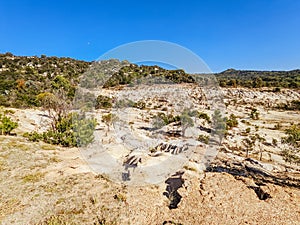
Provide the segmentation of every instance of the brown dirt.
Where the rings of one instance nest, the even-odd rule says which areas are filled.
[[[111,182],[104,176],[94,174],[80,157],[80,153],[76,148],[70,149],[55,147],[42,143],[29,143],[22,138],[16,137],[1,137],[0,204],[0,219],[3,224],[163,224],[167,222],[175,224],[290,224],[300,224],[300,189],[288,187],[268,183],[262,188],[272,197],[265,200],[260,200],[253,189],[247,186],[255,185],[252,179],[243,177],[239,179],[227,173],[208,172],[197,175],[194,171],[186,171],[183,176],[184,184],[178,191],[182,198],[176,209],[169,209],[169,199],[164,195],[166,184],[142,186],[142,187],[125,186]]]

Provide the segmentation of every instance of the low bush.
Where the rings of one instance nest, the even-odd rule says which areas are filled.
[[[227,129],[231,129],[233,127],[237,127],[238,125],[237,117],[233,114],[231,114],[229,118],[229,119],[226,120]]]
[[[3,113],[0,112],[0,135],[10,135],[12,130],[13,130],[18,127],[18,123],[13,121],[10,117],[7,116],[5,112]]]
[[[103,108],[101,109],[107,109],[112,107],[112,98],[108,97],[109,96],[99,95],[96,100],[95,107],[97,109]]]
[[[201,112],[198,113],[198,118],[200,119],[204,119],[205,120],[209,123],[211,123],[211,120],[208,114]]]
[[[259,120],[259,111],[255,108],[253,108],[250,113],[250,118],[254,120]]]
[[[145,109],[146,107],[146,103],[142,101],[137,101],[139,102],[134,103],[133,107],[140,109]]]
[[[209,136],[207,135],[199,135],[198,140],[199,141],[204,143],[207,144],[209,143]]]
[[[285,134],[288,136],[282,138],[282,142],[285,143],[292,145],[296,147],[300,146],[300,124],[294,124],[289,128],[285,130]]]
[[[297,154],[296,156],[296,152],[290,149],[283,149],[285,150],[281,151],[281,155],[285,161],[291,163],[300,164],[300,158]]]
[[[93,133],[97,123],[96,119],[92,118],[87,118],[83,115],[76,113],[71,113],[66,116],[61,118],[56,122],[54,127],[42,133],[33,132],[29,133],[25,133],[23,136],[27,138],[30,141],[43,141],[50,144],[59,145],[66,147],[84,147],[93,142],[94,141],[94,137]]]

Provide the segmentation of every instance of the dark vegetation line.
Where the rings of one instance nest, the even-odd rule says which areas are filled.
[[[218,80],[221,87],[239,87],[237,86],[251,88],[271,87],[278,88],[274,91],[278,91],[282,88],[300,88],[300,70],[282,71],[257,71],[245,70],[243,71],[239,70],[229,69],[220,73],[216,74]]]

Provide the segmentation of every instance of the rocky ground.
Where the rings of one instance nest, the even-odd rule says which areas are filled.
[[[46,129],[49,119],[42,110],[15,110],[13,117],[19,120],[19,127],[16,131],[17,136],[0,136],[0,220],[2,224],[300,224],[300,171],[298,165],[286,163],[282,158],[280,153],[283,147],[280,140],[284,135],[284,129],[292,123],[300,122],[299,111],[281,111],[272,106],[284,101],[289,101],[300,98],[299,91],[284,90],[278,94],[261,90],[233,89],[222,89],[226,106],[226,115],[233,113],[237,116],[239,123],[224,139],[217,156],[204,172],[198,168],[196,160],[190,160],[181,170],[159,183],[135,186],[111,181],[109,176],[94,172],[79,149],[58,147],[41,142],[35,143],[29,142],[20,135],[27,131]],[[266,140],[256,145],[246,158],[245,148],[242,144],[242,133],[250,126],[250,134],[258,134]],[[138,132],[138,127],[146,124],[147,116],[151,111],[135,109],[136,115],[130,118],[133,131]],[[100,122],[98,129],[103,133],[103,142],[109,146],[116,145],[105,125]],[[249,117],[250,107],[256,107],[260,113],[260,118],[256,121]],[[152,102],[152,110],[162,110],[169,103],[157,100],[161,105],[154,108],[157,104],[150,99],[148,103]],[[196,104],[202,95],[194,91],[189,91],[192,101]],[[199,108],[205,112],[211,112],[203,103]],[[142,130],[137,134],[146,137],[150,133]],[[186,136],[193,136],[193,129],[189,130]],[[279,122],[282,126],[277,129],[273,127]],[[278,145],[272,144],[273,139],[278,139]],[[124,155],[112,153],[116,157]],[[205,143],[200,145],[205,149]]]

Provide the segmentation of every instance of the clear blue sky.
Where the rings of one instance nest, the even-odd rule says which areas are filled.
[[[0,52],[11,52],[17,55],[38,55],[42,54],[60,56],[66,56],[86,60],[94,60],[107,51],[119,45],[138,40],[161,40],[173,42],[188,48],[200,56],[214,72],[221,71],[228,68],[268,70],[287,70],[300,68],[300,0],[210,0],[179,1],[173,0],[129,1],[71,0],[65,1],[51,0],[0,0]]]

